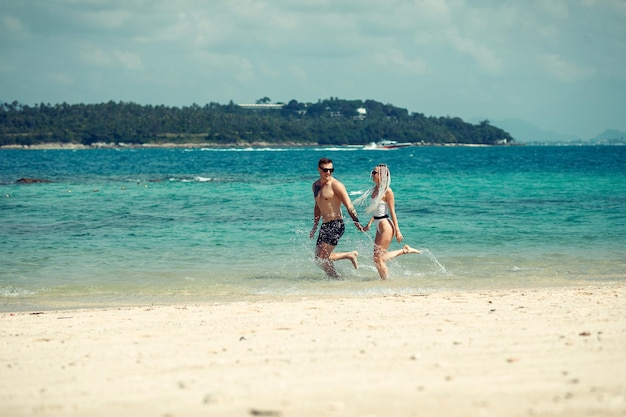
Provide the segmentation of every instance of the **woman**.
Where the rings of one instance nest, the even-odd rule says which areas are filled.
[[[368,232],[373,222],[376,226],[376,232],[373,258],[381,279],[387,279],[388,275],[388,269],[386,262],[398,256],[411,253],[418,254],[422,252],[407,245],[401,249],[393,251],[387,251],[394,236],[399,243],[403,241],[403,236],[400,230],[397,219],[395,209],[395,199],[394,194],[390,186],[391,178],[389,170],[387,166],[383,164],[378,164],[371,174],[374,186],[367,191],[364,195],[355,200],[355,204],[364,203],[368,196],[371,198],[365,212],[373,215],[363,230]]]

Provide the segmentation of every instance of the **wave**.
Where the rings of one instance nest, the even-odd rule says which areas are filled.
[[[26,289],[18,288],[11,286],[6,286],[4,287],[0,287],[0,297],[11,298],[16,298],[26,296],[31,296],[37,293]]]
[[[246,148],[200,148],[199,151],[222,152],[278,152],[291,151],[295,149],[300,149],[298,148],[272,148],[268,147],[260,148],[244,147]]]
[[[359,146],[349,146],[339,146],[317,147],[263,147],[255,148],[257,147],[223,148],[199,148],[199,151],[220,152],[282,152],[291,151],[289,152],[298,151],[324,151],[322,152],[331,151],[353,151],[363,149]]]
[[[206,182],[210,182],[219,181],[215,178],[198,176],[191,176],[187,177],[186,176],[182,177],[175,177],[169,178],[169,181],[174,182],[196,182],[201,183]]]

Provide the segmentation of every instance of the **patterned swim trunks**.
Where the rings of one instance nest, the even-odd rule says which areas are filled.
[[[339,240],[345,231],[345,227],[343,219],[337,219],[322,224],[319,233],[317,244],[325,243],[333,246],[337,245]]]

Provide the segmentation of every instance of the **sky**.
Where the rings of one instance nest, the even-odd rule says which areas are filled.
[[[459,117],[467,121],[521,119],[541,128],[588,139],[608,129],[626,130],[626,0],[118,0],[0,0],[0,101],[28,104],[127,102],[178,107],[210,103],[253,103],[266,96],[273,102],[315,102],[332,97],[353,100],[375,100],[429,116]]]

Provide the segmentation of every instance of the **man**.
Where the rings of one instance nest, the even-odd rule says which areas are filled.
[[[320,218],[322,219],[322,225],[319,232],[316,249],[316,259],[328,276],[335,278],[339,276],[334,267],[334,260],[349,259],[356,270],[358,266],[357,261],[358,251],[332,253],[345,230],[341,208],[342,203],[347,209],[348,213],[359,230],[364,231],[358,220],[356,211],[352,205],[349,195],[344,185],[332,176],[334,170],[333,161],[327,158],[321,158],[318,163],[318,170],[320,177],[312,186],[315,201],[314,214],[314,224],[310,234],[310,238],[314,237]]]

